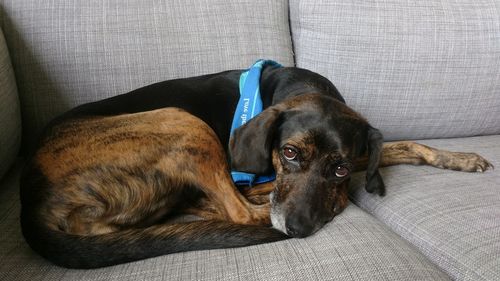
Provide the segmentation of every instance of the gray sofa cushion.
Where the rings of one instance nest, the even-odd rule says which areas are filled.
[[[331,223],[312,237],[254,246],[245,248],[199,251],[175,254],[96,270],[70,270],[53,266],[30,250],[21,235],[19,226],[18,173],[10,173],[10,176],[0,183],[0,228],[3,232],[0,236],[0,280],[145,280],[334,280],[449,280],[447,276],[414,248],[374,218],[353,205],[349,207]]]
[[[474,151],[489,159],[498,169],[484,173],[466,173],[436,169],[428,166],[415,167],[411,166],[399,166],[384,168],[381,172],[387,186],[387,195],[383,198],[370,195],[363,191],[364,180],[360,174],[354,177],[352,197],[355,203],[371,213],[417,247],[423,253],[457,280],[500,280],[500,168],[500,135],[470,138],[421,141],[425,144],[454,151]]]
[[[349,104],[364,115],[376,126],[382,129],[386,139],[416,139],[465,136],[500,133],[500,10],[496,0],[439,1],[381,1],[301,0],[290,0],[290,16],[297,66],[314,70],[330,78],[343,94]]]
[[[8,50],[4,40],[4,36],[0,28],[0,180],[15,159],[18,151],[21,139],[21,116],[19,106],[18,96],[14,74],[11,63]]]
[[[192,76],[239,68],[246,68],[259,58],[275,59],[285,65],[293,65],[293,59],[288,20],[288,1],[242,0],[228,2],[224,0],[196,0],[174,1],[134,0],[87,1],[69,0],[41,1],[17,0],[13,1],[2,1],[2,15],[6,39],[11,51],[17,76],[24,120],[25,137],[28,142],[55,115],[79,104],[123,93],[151,83],[174,78]]]

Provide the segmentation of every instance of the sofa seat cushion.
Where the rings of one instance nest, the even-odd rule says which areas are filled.
[[[7,46],[1,29],[0,30],[0,180],[16,159],[21,140],[21,116],[17,88],[13,70]]]
[[[386,139],[421,139],[496,134],[500,134],[500,78],[500,7],[497,0],[486,0],[398,1],[290,0],[290,18],[297,66],[319,72],[329,78],[338,88],[350,105],[370,120],[374,125],[382,130]]]
[[[447,275],[430,262],[427,258],[373,217],[352,204],[330,224],[313,236],[306,239],[296,239],[244,248],[198,251],[174,254],[95,270],[70,270],[54,266],[37,255],[29,248],[22,238],[19,225],[18,169],[0,184],[0,228],[3,232],[0,236],[0,279],[5,280],[191,280],[334,280],[449,280]]]
[[[500,135],[455,139],[427,140],[420,143],[443,149],[478,153],[489,160],[497,169],[481,173],[469,173],[438,169],[427,166],[411,166],[405,165],[383,168],[381,172],[387,186],[387,195],[382,198],[367,193],[363,191],[364,180],[360,173],[353,178],[351,197],[355,204],[372,214],[397,233],[415,246],[431,260],[438,265],[456,280],[500,280],[500,168]]]
[[[124,93],[146,85],[165,80],[247,67],[260,58],[273,59],[287,66],[293,65],[293,55],[288,20],[288,0],[240,0],[236,1],[216,0],[157,1],[153,0],[117,0],[101,1],[55,0],[49,4],[45,1],[17,0],[1,2],[0,17],[16,71],[24,121],[24,143],[32,144],[39,131],[52,117],[77,105]]]

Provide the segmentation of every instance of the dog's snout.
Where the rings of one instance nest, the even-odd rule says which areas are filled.
[[[315,228],[313,223],[312,220],[302,215],[296,215],[294,216],[290,216],[286,221],[286,234],[292,237],[297,238],[301,238],[306,237],[312,234]]]

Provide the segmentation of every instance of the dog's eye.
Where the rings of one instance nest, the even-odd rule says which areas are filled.
[[[283,156],[284,156],[286,160],[291,161],[295,160],[297,156],[297,150],[291,147],[288,146],[283,149]]]
[[[343,166],[337,166],[335,170],[335,175],[340,178],[341,178],[345,177],[349,175],[349,169]]]

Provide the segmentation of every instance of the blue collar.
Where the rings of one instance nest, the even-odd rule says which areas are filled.
[[[263,106],[259,87],[262,70],[265,65],[271,65],[281,67],[281,65],[274,61],[270,60],[258,60],[247,70],[242,73],[239,80],[240,98],[233,118],[230,135],[232,135],[235,129],[241,126],[262,112]],[[274,171],[271,175],[262,176],[238,171],[231,171],[231,175],[234,183],[239,186],[250,186],[275,180],[275,175]]]

